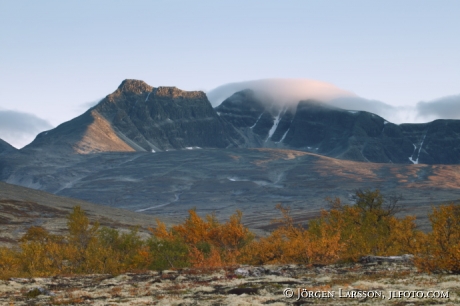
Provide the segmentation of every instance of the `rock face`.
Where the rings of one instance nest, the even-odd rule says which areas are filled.
[[[413,152],[410,159],[416,163],[435,164],[456,164],[460,163],[460,120],[435,120],[435,121],[423,124],[400,124],[401,132],[405,138],[409,139],[413,146]]]
[[[5,141],[1,139],[0,140],[0,154],[5,154],[12,153],[17,151],[18,150]]]
[[[23,150],[40,150],[51,146],[57,149],[85,154],[97,152],[120,151],[161,151],[200,147],[223,148],[234,146],[238,146],[239,135],[228,124],[221,120],[214,110],[203,92],[188,92],[172,87],[163,87],[153,88],[142,81],[134,80],[125,80],[114,93],[110,94],[97,105],[78,117],[62,124],[53,130],[39,134],[35,140]]]
[[[419,163],[434,164],[460,164],[460,120],[438,120],[423,124],[406,124],[396,125],[387,121],[381,117],[365,111],[348,111],[314,100],[300,101],[296,106],[287,104],[284,108],[258,97],[250,89],[233,94],[215,109],[221,117],[234,126],[244,138],[247,147],[271,147],[292,149],[310,152],[341,159],[366,162],[415,164]]]
[[[260,147],[273,146],[272,143],[281,141],[292,120],[295,108],[291,107],[287,107],[281,108],[270,100],[264,101],[257,97],[253,91],[248,89],[236,93],[224,101],[216,109],[219,115],[235,127],[241,134],[245,140],[245,145],[249,147]]]

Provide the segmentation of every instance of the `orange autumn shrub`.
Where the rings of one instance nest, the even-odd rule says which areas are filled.
[[[283,224],[275,230],[268,236],[253,242],[246,247],[242,259],[245,262],[251,264],[269,264],[292,263],[306,264],[327,263],[335,262],[338,258],[339,252],[343,246],[339,241],[340,237],[337,231],[326,225],[319,228],[319,232],[315,234],[299,225],[295,225],[290,214],[290,209],[281,205],[277,205],[277,209],[281,211],[283,218],[275,221]]]
[[[19,252],[15,250],[4,247],[0,247],[0,279],[8,279],[8,278],[21,276],[20,269],[20,265],[21,263],[19,257]]]
[[[275,230],[268,236],[253,242],[247,247],[243,257],[244,262],[254,264],[277,263],[327,264],[339,261],[356,261],[364,255],[401,255],[407,253],[418,253],[424,240],[423,234],[417,230],[414,221],[416,217],[395,218],[397,197],[387,202],[378,190],[373,191],[367,190],[363,191],[358,190],[355,195],[355,205],[343,205],[339,199],[329,201],[332,207],[329,211],[323,210],[320,217],[309,221],[307,227],[295,225],[289,214],[289,208],[277,206],[283,216],[280,227]]]
[[[24,235],[16,248],[0,248],[0,278],[46,276],[65,274],[106,273],[117,274],[129,271],[175,269],[187,267],[212,268],[237,264],[282,264],[295,263],[308,265],[317,264],[328,264],[343,261],[355,261],[365,255],[400,255],[409,253],[415,255],[415,264],[423,271],[460,273],[460,205],[451,205],[434,208],[430,218],[433,232],[425,234],[417,230],[414,217],[396,218],[395,201],[387,201],[378,190],[358,190],[355,195],[355,204],[345,205],[338,199],[330,201],[331,209],[322,211],[320,217],[309,221],[307,225],[295,224],[288,207],[277,205],[282,217],[274,222],[279,225],[268,236],[255,239],[253,234],[242,223],[242,214],[238,211],[225,222],[220,223],[214,215],[200,217],[195,210],[190,210],[188,218],[182,223],[169,228],[158,219],[156,228],[150,228],[151,237],[142,239],[136,228],[128,232],[102,227],[97,223],[91,224],[81,207],[75,207],[68,217],[68,235],[52,235],[42,227],[30,227]]]
[[[355,194],[355,205],[343,205],[339,199],[335,199],[332,204],[333,208],[328,211],[323,211],[320,219],[310,221],[310,231],[317,234],[320,228],[326,225],[335,230],[340,234],[340,241],[344,247],[340,251],[339,256],[341,261],[356,261],[361,257],[367,255],[387,256],[418,253],[423,242],[423,234],[417,230],[415,222],[415,217],[408,216],[403,218],[398,218],[394,215],[397,212],[396,203],[399,198],[391,198],[387,201],[380,193],[379,190],[358,190]]]
[[[174,226],[169,231],[163,223],[157,220],[157,227],[150,229],[154,237],[151,246],[159,256],[165,258],[164,262],[171,267],[179,265],[190,265],[196,267],[214,267],[226,265],[236,264],[241,250],[253,237],[251,233],[241,222],[242,213],[238,211],[230,217],[230,220],[224,223],[220,223],[214,215],[207,215],[204,220],[197,214],[195,210],[189,210],[189,216],[184,223]],[[166,242],[177,251],[165,257],[165,250],[161,248]],[[188,258],[183,258],[186,252]]]
[[[451,204],[449,205],[442,205],[437,208],[433,207],[433,210],[429,217],[432,227],[432,232],[428,233],[424,244],[422,250],[415,259],[415,263],[421,270],[431,272],[445,272],[460,273],[460,204]]]

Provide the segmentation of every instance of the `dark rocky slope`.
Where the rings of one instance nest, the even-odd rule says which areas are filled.
[[[249,89],[236,93],[224,101],[216,109],[222,118],[234,126],[245,139],[246,147],[271,147],[292,149],[310,152],[341,159],[368,162],[409,164],[414,163],[439,164],[460,164],[460,120],[437,120],[429,123],[396,125],[387,121],[381,117],[365,111],[350,111],[331,106],[321,102],[311,100],[299,102],[296,106],[292,105],[281,106],[268,99],[262,98]]]
[[[0,154],[4,154],[13,153],[17,151],[18,150],[5,141],[1,139],[0,140]]]
[[[180,90],[174,87],[163,87],[153,88],[142,81],[134,80],[125,80],[114,93],[110,94],[97,105],[78,117],[62,124],[53,130],[41,133],[32,143],[25,147],[22,151],[34,151],[49,150],[64,152],[88,153],[118,151],[160,151],[198,147],[224,148],[238,145],[239,135],[226,123],[222,121],[213,109],[206,96],[203,92],[189,92]]]

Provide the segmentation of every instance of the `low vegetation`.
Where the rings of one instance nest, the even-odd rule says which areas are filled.
[[[158,219],[156,226],[150,229],[151,235],[148,239],[141,239],[137,229],[124,232],[90,223],[84,211],[78,205],[68,217],[68,235],[53,235],[40,227],[31,227],[23,236],[17,248],[0,248],[0,278],[102,273],[117,274],[129,271],[177,269],[186,267],[211,268],[239,264],[273,264],[298,263],[306,265],[356,261],[362,256],[371,254],[381,256],[413,254],[416,266],[423,271],[460,273],[460,205],[450,204],[434,208],[430,216],[432,232],[426,234],[416,229],[415,217],[395,217],[397,198],[385,199],[378,190],[358,190],[355,195],[355,204],[346,206],[338,199],[330,200],[330,209],[322,211],[320,218],[309,221],[308,226],[294,224],[289,208],[281,205],[277,206],[281,213],[280,225],[268,237],[256,238],[241,222],[242,214],[238,211],[225,223],[219,222],[213,214],[202,218],[193,210],[189,210],[189,217],[181,224],[168,228]]]

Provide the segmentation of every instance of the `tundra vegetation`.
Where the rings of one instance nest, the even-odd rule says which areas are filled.
[[[378,190],[358,190],[355,194],[355,204],[343,204],[339,199],[329,200],[330,208],[322,211],[320,217],[309,221],[307,226],[294,223],[288,207],[277,205],[282,217],[275,221],[279,226],[266,237],[257,238],[241,223],[242,213],[238,211],[225,223],[219,222],[213,214],[201,218],[194,210],[190,210],[188,218],[181,224],[168,228],[160,220],[156,220],[156,226],[149,229],[151,234],[148,239],[142,239],[135,228],[128,233],[90,223],[84,211],[78,205],[68,217],[68,235],[53,235],[40,227],[30,227],[21,239],[18,248],[0,248],[0,278],[5,279],[12,277],[38,277],[58,275],[104,273],[118,274],[130,271],[177,269],[186,267],[211,268],[242,264],[260,265],[294,263],[308,265],[353,262],[366,255],[386,256],[408,254],[414,254],[414,264],[422,271],[460,273],[460,205],[451,204],[435,207],[429,217],[433,231],[426,233],[417,230],[414,217],[408,216],[401,218],[395,216],[397,198],[385,199]]]

